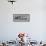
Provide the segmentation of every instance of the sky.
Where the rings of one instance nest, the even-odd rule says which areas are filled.
[[[0,0],[0,41],[3,40],[15,40],[19,32],[23,32],[27,33],[31,35],[30,37],[34,40],[40,41],[43,40],[43,41],[46,40],[46,2],[45,4],[46,1],[44,0],[18,0],[13,4],[15,5],[13,5],[6,0]],[[13,14],[30,14],[30,22],[13,22]]]

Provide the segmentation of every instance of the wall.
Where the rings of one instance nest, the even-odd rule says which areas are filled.
[[[0,0],[0,40],[8,40],[15,39],[17,36],[18,32],[26,32],[30,34],[31,34],[31,38],[39,41],[42,40],[46,40],[46,36],[45,38],[46,32],[46,15],[45,10],[46,12],[45,5],[45,0],[44,1],[42,0],[31,0],[33,1],[29,0],[17,0],[16,3],[15,2],[13,6],[12,4],[7,2],[7,0]],[[27,14],[27,13],[31,14],[31,19],[30,22],[22,23],[24,22],[18,22],[20,23],[16,22],[13,22],[13,14],[12,16],[13,13],[20,14]],[[32,3],[31,4],[31,2],[32,2]],[[31,7],[32,7],[32,8],[31,9]],[[33,13],[31,13],[31,12],[32,12]]]

